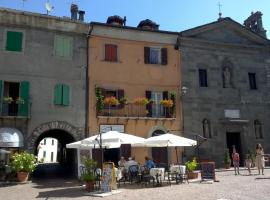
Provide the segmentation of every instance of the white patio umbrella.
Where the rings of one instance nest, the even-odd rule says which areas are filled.
[[[137,146],[154,147],[174,147],[189,146],[193,146],[197,145],[197,141],[180,136],[175,135],[173,134],[167,133],[157,136],[155,136],[145,139],[143,143],[138,143],[133,145]]]
[[[125,133],[121,133],[117,131],[109,131],[105,133],[103,133],[101,134],[102,144],[102,146],[108,146],[108,148],[118,148],[122,145],[120,144],[131,144],[131,146],[136,143],[143,143],[145,139],[141,137],[140,137]],[[100,141],[100,134],[98,134],[82,140],[82,144],[89,145],[99,145]]]
[[[178,162],[177,148],[176,147],[193,146],[197,145],[197,141],[183,137],[168,133],[157,136],[153,136],[144,140],[144,142],[134,144],[133,146],[142,147],[175,147],[177,161]]]

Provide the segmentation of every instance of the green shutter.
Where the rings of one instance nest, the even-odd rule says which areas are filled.
[[[66,38],[63,38],[63,47],[64,45],[63,53],[63,57],[67,58],[71,58],[72,56],[72,39],[68,37],[64,37]]]
[[[3,89],[3,82],[4,81],[0,80],[0,116],[2,113],[2,103],[3,97],[2,99]]]
[[[22,47],[23,33],[21,32],[7,31],[6,48],[7,51],[16,51],[20,52],[22,51]]]
[[[65,85],[63,85],[63,103],[62,101],[63,105],[68,106],[69,104],[69,86]]]
[[[62,86],[61,84],[57,84],[54,89],[54,104],[57,105],[62,105]]]
[[[58,56],[63,56],[63,50],[62,41],[62,37],[58,36],[55,36],[55,42],[54,47],[55,55]]]
[[[20,83],[20,98],[22,101],[23,102],[19,103],[19,108],[18,115],[21,116],[28,116],[29,114],[29,82],[25,81],[24,81]]]
[[[3,88],[3,82],[4,81],[0,80],[0,102],[2,100]]]

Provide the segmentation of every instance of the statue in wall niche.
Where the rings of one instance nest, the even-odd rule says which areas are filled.
[[[210,124],[209,120],[205,119],[203,121],[203,136],[206,138],[211,138]]]
[[[223,70],[223,86],[224,88],[228,88],[231,87],[231,73],[229,67],[225,67]]]

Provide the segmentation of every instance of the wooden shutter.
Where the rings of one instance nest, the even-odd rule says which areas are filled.
[[[63,37],[63,45],[62,43],[63,49],[62,48],[63,52],[63,57],[69,58],[72,57],[72,53],[73,45],[72,40],[73,42],[72,38],[68,37]]]
[[[63,44],[63,40],[61,36],[57,36],[56,34],[54,44],[54,51],[56,56],[63,56],[63,48],[64,50]]]
[[[21,116],[25,116],[27,117],[29,113],[29,82],[25,81],[24,81],[20,83],[20,99],[23,100],[23,103],[19,104],[19,108],[18,115]]]
[[[162,48],[161,51],[161,64],[163,65],[167,65],[167,48]]]
[[[117,62],[117,45],[111,45],[111,61],[116,62]]]
[[[131,144],[121,144],[120,149],[120,157],[122,156],[127,160],[130,156],[131,158]]]
[[[4,83],[1,79],[0,82],[0,102],[2,100],[3,90],[3,83]]]
[[[105,61],[116,62],[117,60],[117,45],[107,44],[105,44]]]
[[[6,49],[8,51],[22,51],[22,47],[23,33],[21,32],[7,31]]]
[[[168,91],[164,91],[163,94],[163,99],[168,99]]]
[[[117,96],[118,100],[121,100],[119,99],[124,98],[124,90],[121,89],[117,91]],[[125,105],[120,103],[118,106],[118,108],[123,108],[124,106]]]
[[[54,104],[57,105],[62,105],[62,86],[61,84],[57,84],[54,89]]]
[[[144,47],[144,62],[145,64],[149,64],[150,62],[150,48],[148,47]]]
[[[148,112],[147,116],[150,117],[152,117],[152,104],[150,103],[146,105],[146,108]],[[146,91],[146,98],[150,100],[152,95],[151,96],[151,91]]]
[[[69,104],[69,96],[70,98],[69,90],[69,86],[67,85],[63,85],[62,88],[62,105],[68,106]]]
[[[0,81],[0,115],[2,114],[2,110],[3,96],[3,83],[4,83],[1,79]]]

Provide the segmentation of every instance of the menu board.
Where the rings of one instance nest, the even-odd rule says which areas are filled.
[[[214,181],[216,180],[215,173],[215,163],[213,162],[202,162],[200,163],[201,167],[201,181],[208,180],[214,180]]]
[[[112,162],[105,162],[107,163],[103,163],[103,167],[101,183],[101,191],[104,192],[111,192],[112,189],[115,189],[116,181],[115,171],[114,167],[114,163]]]

